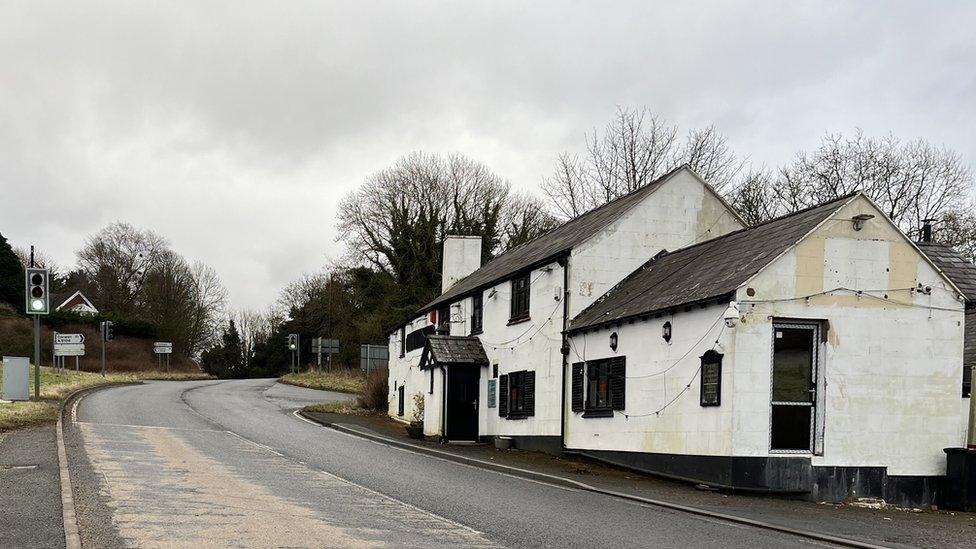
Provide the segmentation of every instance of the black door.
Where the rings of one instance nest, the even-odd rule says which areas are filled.
[[[447,370],[448,376],[446,402],[446,431],[445,435],[448,440],[464,440],[476,441],[478,437],[478,410],[480,369],[476,367],[467,366],[450,366]]]

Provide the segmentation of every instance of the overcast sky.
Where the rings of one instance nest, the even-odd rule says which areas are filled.
[[[85,237],[116,219],[159,232],[186,258],[206,261],[221,274],[235,307],[265,307],[285,283],[341,254],[334,223],[338,198],[409,151],[460,152],[484,162],[517,187],[535,191],[559,152],[580,150],[584,133],[604,124],[619,106],[646,107],[685,129],[713,123],[739,154],[770,167],[790,159],[797,150],[814,148],[826,131],[919,137],[956,149],[972,167],[976,161],[976,2],[682,2],[680,7],[657,6],[664,3],[437,2],[269,2],[258,8],[258,2],[24,2],[0,1],[0,231],[16,246],[34,245],[69,267]]]

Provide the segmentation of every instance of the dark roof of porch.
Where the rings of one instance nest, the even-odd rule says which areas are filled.
[[[488,359],[480,340],[474,336],[452,336],[432,334],[428,336],[420,361],[421,368],[429,367],[435,364],[469,364],[479,366],[488,366]]]

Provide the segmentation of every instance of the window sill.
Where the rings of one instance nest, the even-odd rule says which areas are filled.
[[[510,414],[506,416],[505,415],[505,419],[512,420],[524,420],[530,417],[524,414],[516,414],[514,415]]]
[[[526,315],[524,316],[517,317],[513,318],[510,318],[507,324],[509,326],[526,322],[530,320],[530,316]]]
[[[610,409],[599,409],[595,410],[585,410],[583,414],[583,418],[606,418],[614,416],[614,410]]]
[[[483,333],[483,330],[481,329],[477,329],[479,330],[472,330],[469,335],[472,336],[479,335]]]

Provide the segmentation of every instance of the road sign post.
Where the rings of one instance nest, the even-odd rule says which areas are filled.
[[[166,370],[169,371],[169,355],[172,354],[172,342],[154,342],[154,352],[158,358],[158,369],[162,369],[163,357],[165,354]]]

